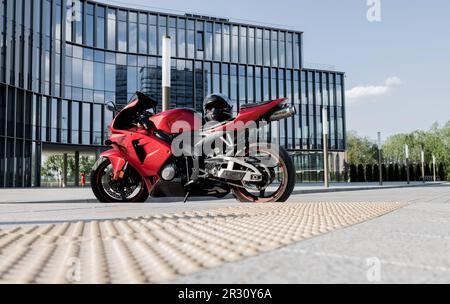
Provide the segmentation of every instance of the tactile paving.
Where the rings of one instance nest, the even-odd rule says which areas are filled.
[[[285,204],[245,205],[202,211],[185,212],[178,214],[163,214],[137,218],[57,224],[17,228],[0,232],[0,283],[157,283],[169,281],[179,276],[190,274],[253,256],[378,217],[405,206],[401,203],[290,203]]]

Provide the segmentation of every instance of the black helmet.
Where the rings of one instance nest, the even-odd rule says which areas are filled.
[[[212,94],[207,96],[204,103],[205,117],[206,121],[211,122],[209,121],[214,121],[221,122],[229,120],[232,118],[232,113],[233,107],[230,99],[226,96],[222,94]]]

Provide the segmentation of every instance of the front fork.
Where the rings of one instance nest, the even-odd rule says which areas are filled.
[[[117,153],[112,152],[108,151],[101,155],[94,166],[93,170],[95,171],[101,163],[102,163],[107,159],[109,160],[113,169],[113,180],[116,181],[123,179],[125,177],[125,173],[129,166],[129,162],[122,156]],[[148,191],[151,192],[154,184],[152,182],[150,178],[146,177],[141,174],[146,186]],[[139,174],[139,170],[135,170],[138,172]]]

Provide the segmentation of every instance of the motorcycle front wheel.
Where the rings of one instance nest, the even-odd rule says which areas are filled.
[[[111,163],[108,159],[104,159],[92,172],[91,177],[91,186],[95,196],[101,203],[141,203],[146,201],[149,196],[149,194],[143,179],[135,169],[130,166],[129,165],[123,177],[121,180],[115,181],[113,178],[114,175]]]
[[[257,152],[253,155],[246,155],[246,161],[252,162],[263,174],[263,181],[258,183],[243,183],[241,187],[236,187],[232,189],[233,194],[237,200],[241,202],[264,203],[271,203],[286,202],[293,192],[296,182],[296,174],[293,160],[287,151],[281,147],[274,149],[269,146],[267,147],[256,147]]]

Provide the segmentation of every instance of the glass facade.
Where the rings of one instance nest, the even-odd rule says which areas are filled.
[[[126,104],[134,92],[139,90],[161,101],[161,63],[162,37],[169,34],[172,39],[172,80],[171,103],[172,107],[189,107],[201,111],[204,97],[213,92],[220,92],[230,96],[237,112],[240,105],[286,96],[298,111],[297,116],[281,122],[280,133],[281,143],[295,155],[301,180],[306,181],[320,178],[300,172],[320,169],[319,152],[322,148],[321,110],[323,106],[329,107],[330,134],[330,150],[343,160],[345,149],[345,120],[344,73],[310,70],[302,67],[302,32],[235,23],[227,20],[203,17],[174,15],[116,7],[89,1],[78,1],[74,6],[72,0],[0,0],[0,187],[40,186],[40,166],[42,146],[50,143],[78,147],[102,147],[112,115],[104,107],[105,101],[114,101],[119,104]]]

